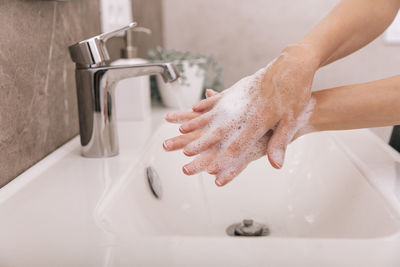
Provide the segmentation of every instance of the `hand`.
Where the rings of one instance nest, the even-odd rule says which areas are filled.
[[[232,171],[236,177],[250,162],[258,159],[261,157],[266,155],[267,145],[273,131],[270,131],[262,137],[255,145],[252,153],[247,154],[243,159],[245,159]],[[217,155],[217,150],[211,148],[211,150],[200,155],[192,162],[183,166],[183,172],[187,175],[193,175],[206,169],[207,167]],[[169,151],[181,149],[191,142],[195,140],[200,136],[202,131],[198,130],[190,133],[175,137],[165,141],[163,144],[164,149]],[[172,112],[174,113],[167,113],[166,120],[172,123],[183,123],[198,117],[203,113],[195,112]],[[210,89],[205,92],[207,98],[217,95],[218,93]]]
[[[252,75],[244,78],[230,88],[219,94],[202,101],[193,107],[196,116],[190,120],[183,123],[180,129],[184,134],[180,140],[186,142],[180,143],[177,147],[190,140],[190,143],[184,144],[184,153],[189,156],[203,153],[191,163],[185,166],[188,173],[206,168],[208,172],[217,176],[216,184],[223,185],[233,178],[248,159],[258,155],[261,150],[257,150],[257,145],[264,144],[270,161],[274,167],[279,168],[283,165],[283,160],[286,147],[297,131],[307,120],[307,115],[312,104],[309,104],[312,80],[317,67],[305,51],[304,47],[290,47],[275,60],[271,64]],[[269,138],[267,132],[273,128],[274,132],[269,142],[258,142],[264,138]],[[173,144],[169,149],[175,149]]]

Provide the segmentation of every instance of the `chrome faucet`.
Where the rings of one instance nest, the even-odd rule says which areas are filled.
[[[86,157],[108,157],[118,155],[119,150],[114,101],[114,94],[115,86],[119,81],[127,78],[145,75],[161,74],[164,82],[173,82],[179,78],[179,73],[173,63],[162,63],[121,66],[109,66],[107,63],[110,59],[106,46],[106,41],[110,38],[131,29],[137,25],[133,22],[127,26],[112,32],[102,34],[80,42],[69,47],[70,54],[72,59],[76,64],[76,81],[78,101],[80,132],[82,151],[82,155]]]

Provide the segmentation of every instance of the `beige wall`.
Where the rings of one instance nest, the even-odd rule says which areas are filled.
[[[153,34],[149,35],[138,33],[134,35],[133,41],[134,45],[138,48],[138,56],[142,58],[147,58],[147,50],[156,48],[158,46],[163,46],[162,16],[162,0],[132,0],[132,12],[133,18],[138,24],[138,26],[145,27],[151,29],[152,33]],[[125,45],[123,38],[112,38],[108,43],[109,53],[112,60],[120,58],[121,54],[121,50]]]
[[[196,51],[208,54],[215,52],[224,69],[225,85],[229,86],[243,76],[253,72],[266,64],[276,56],[285,45],[296,41],[304,35],[329,12],[338,1],[326,0],[304,0],[300,1],[292,0],[191,0],[164,0],[164,45],[168,48],[173,48]],[[360,51],[348,57],[322,69],[317,73],[313,89],[322,89],[352,83],[368,81],[398,74],[400,70],[400,46],[389,46],[384,44],[381,37]],[[383,136],[388,136],[385,130]]]

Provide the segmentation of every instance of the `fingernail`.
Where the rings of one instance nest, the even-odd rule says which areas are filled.
[[[188,127],[186,124],[182,124],[179,128],[180,131],[183,132],[187,131]]]
[[[285,154],[284,150],[279,149],[274,151],[273,152],[271,156],[272,160],[273,161],[275,166],[273,167],[280,169],[282,167],[284,159],[284,154]]]
[[[183,152],[184,155],[189,157],[193,155],[191,153],[184,149]]]
[[[165,117],[167,120],[170,119],[174,118],[173,117],[172,113],[167,113]]]
[[[186,166],[185,166],[181,169],[183,169],[184,174],[189,175],[190,175],[189,168]]]
[[[216,174],[217,170],[217,166],[215,165],[211,165],[213,166],[210,166],[207,168],[207,172],[210,174]]]
[[[192,110],[194,110],[198,109],[199,104],[195,104],[192,106]]]
[[[217,186],[222,186],[223,185],[223,181],[219,180],[221,179],[217,179],[216,178],[215,183]]]
[[[170,140],[165,140],[163,143],[163,145],[164,149],[168,150],[172,147],[172,143],[174,143]]]
[[[274,161],[273,162],[274,167],[273,165],[273,167],[277,169],[280,169],[282,166],[278,163]]]

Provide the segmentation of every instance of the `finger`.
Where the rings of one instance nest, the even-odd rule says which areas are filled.
[[[173,137],[175,138],[168,139],[163,142],[163,146],[165,150],[170,151],[180,149],[186,146],[186,145],[199,138],[201,135],[202,130],[198,130],[190,133],[179,136]]]
[[[179,128],[180,132],[183,133],[187,133],[197,129],[202,128],[208,124],[211,120],[213,116],[213,114],[209,112],[204,114],[203,114],[191,120],[184,122]]]
[[[242,166],[239,168],[231,169],[233,170],[223,171],[221,172],[216,175],[215,184],[218,186],[223,186],[227,184],[232,181],[235,177],[239,175],[240,173],[247,165],[246,166]]]
[[[205,92],[206,98],[209,98],[213,96],[218,94],[218,92],[214,90],[210,89],[206,89],[206,94]]]
[[[190,163],[185,165],[183,168],[183,172],[187,175],[193,175],[202,171],[206,169],[206,168],[212,161],[216,156],[217,154],[217,149],[211,149],[199,155],[195,160]]]
[[[209,130],[202,134],[198,139],[187,145],[184,149],[184,154],[188,156],[193,156],[201,153],[207,150],[221,142],[221,141],[228,130],[225,128],[219,128],[215,130]]]
[[[274,131],[269,143],[267,149],[268,158],[271,164],[274,168],[279,169],[283,166],[286,149],[288,144],[293,137],[294,133],[293,134],[294,128],[288,120],[282,120]]]
[[[183,123],[190,120],[194,119],[200,116],[201,114],[202,113],[194,112],[171,112],[167,113],[165,118],[168,122],[175,123]]]
[[[247,152],[245,156],[243,161],[238,163],[238,165],[233,168],[222,171],[216,175],[216,179],[215,181],[216,185],[221,186],[225,185],[231,181],[237,176],[247,167],[249,163],[262,157],[266,154],[267,149],[267,145],[271,136],[272,132],[270,131],[264,135],[260,140],[258,140],[254,147]]]
[[[245,127],[234,139],[227,147],[226,149],[217,160],[212,163],[207,169],[208,173],[214,174],[218,173],[229,166],[230,162],[240,157],[247,151],[271,128],[277,123],[271,120],[265,126],[267,130],[265,130],[264,125],[261,129],[258,119],[254,119],[245,126]]]
[[[197,112],[192,112],[170,112],[166,114],[165,118],[168,122],[175,123],[183,123],[185,122],[193,119],[196,118],[202,114],[203,113]],[[206,92],[206,97],[208,98],[218,94],[219,93],[211,89],[207,89]]]
[[[222,97],[223,93],[219,93],[217,94],[202,100],[196,104],[192,107],[193,111],[198,112],[203,112],[212,108],[219,100]]]

